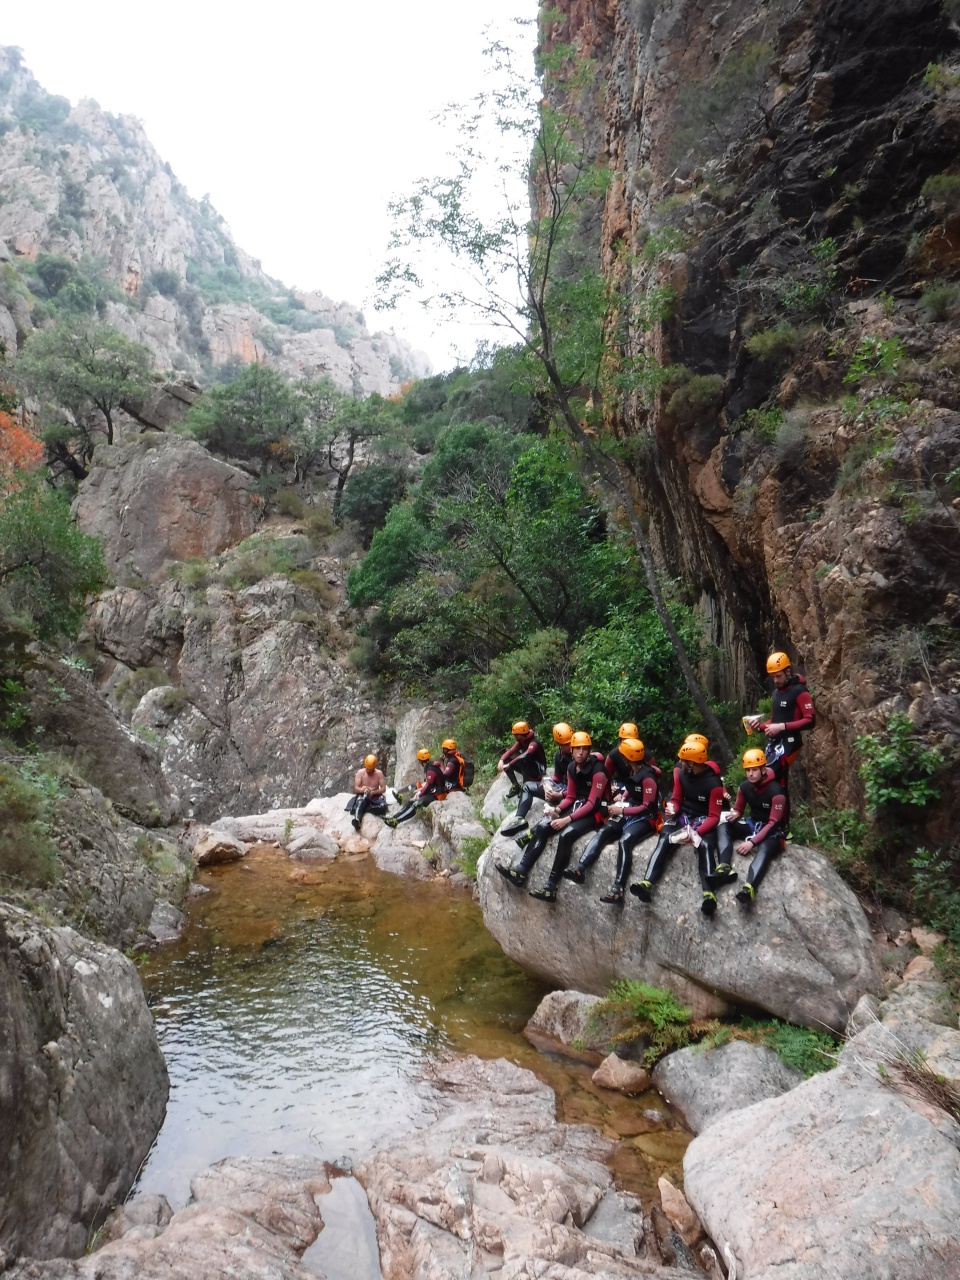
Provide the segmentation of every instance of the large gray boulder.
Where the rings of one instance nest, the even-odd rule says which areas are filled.
[[[876,1065],[898,1045],[881,1023],[872,1025],[845,1045],[837,1069],[815,1077],[787,1093],[715,1120],[688,1148],[684,1162],[684,1185],[688,1200],[741,1280],[774,1276],[779,1280],[954,1280],[960,1272],[960,1124],[945,1113],[883,1081]],[[960,1033],[937,1026],[935,1036],[960,1038]],[[908,1042],[898,1026],[899,1043]]]
[[[587,1277],[659,1276],[665,1280],[678,1274],[643,1258],[643,1218],[639,1202],[615,1189],[608,1164],[614,1145],[593,1128],[556,1123],[554,1093],[527,1071],[506,1062],[462,1058],[432,1065],[427,1075],[438,1091],[439,1116],[433,1124],[363,1162],[357,1170],[376,1220],[384,1280],[445,1280],[494,1273],[513,1280],[544,1276],[552,1280],[583,1280]]]
[[[140,1197],[114,1215],[104,1232],[109,1241],[90,1256],[74,1262],[62,1257],[45,1262],[25,1261],[4,1274],[11,1280],[200,1280],[229,1277],[233,1280],[314,1280],[317,1273],[302,1265],[299,1258],[324,1227],[317,1199],[331,1189],[322,1161],[304,1157],[278,1157],[255,1160],[238,1158],[224,1160],[192,1178],[190,1205],[173,1215],[162,1197]]]
[[[617,846],[607,847],[583,888],[562,880],[557,903],[548,905],[511,886],[495,869],[495,862],[515,863],[520,854],[514,841],[497,835],[481,860],[477,876],[485,924],[507,954],[530,973],[553,985],[604,995],[614,979],[629,977],[670,989],[699,1016],[716,1016],[735,1006],[750,1006],[800,1025],[841,1031],[861,994],[879,989],[879,973],[868,923],[857,899],[822,855],[792,843],[768,875],[752,909],[741,908],[729,888],[720,891],[717,915],[709,920],[699,911],[701,892],[693,852],[680,846],[656,890],[653,904],[645,905],[629,895],[622,909],[599,903],[598,897],[612,882]],[[553,841],[532,872],[528,888],[545,880],[556,847]],[[634,850],[634,880],[640,877],[653,840]]]
[[[125,1197],[163,1121],[169,1080],[136,968],[117,951],[85,939],[70,928],[45,928],[24,912],[0,902],[0,1132],[3,1136],[0,1166],[0,1253],[40,1257],[83,1254],[90,1235],[113,1205]]]
[[[658,1062],[653,1072],[653,1081],[660,1093],[683,1118],[688,1128],[695,1133],[700,1132],[720,1117],[768,1098],[777,1097],[802,1083],[804,1078],[800,1071],[789,1066],[770,1048],[741,1041],[733,1041],[708,1051],[699,1046],[688,1047],[669,1054]]]
[[[84,531],[103,540],[108,566],[119,579],[130,573],[149,579],[159,574],[168,562],[216,555],[253,533],[261,519],[262,505],[249,475],[215,458],[198,443],[173,434],[149,432],[113,445],[99,445],[88,477],[82,485],[75,504],[76,519]]]

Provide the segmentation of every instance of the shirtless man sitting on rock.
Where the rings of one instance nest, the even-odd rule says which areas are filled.
[[[386,812],[386,780],[383,772],[379,769],[377,756],[371,753],[365,757],[362,768],[357,771],[354,781],[354,797],[349,807],[352,812],[352,826],[359,832],[364,814],[369,812],[382,817]]]

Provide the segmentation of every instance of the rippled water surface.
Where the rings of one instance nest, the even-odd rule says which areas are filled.
[[[469,894],[442,881],[416,882],[378,871],[367,856],[349,857],[315,868],[295,864],[280,850],[258,845],[242,862],[201,872],[198,879],[210,891],[190,903],[188,926],[180,940],[151,957],[142,971],[170,1072],[171,1094],[165,1124],[141,1176],[139,1191],[162,1192],[178,1208],[189,1197],[189,1177],[226,1155],[312,1154],[345,1167],[433,1112],[430,1094],[416,1079],[425,1058],[445,1050],[506,1057],[532,1069],[557,1090],[560,1118],[595,1123],[613,1136],[628,1136],[614,1162],[620,1181],[648,1197],[662,1168],[675,1171],[687,1139],[664,1113],[662,1125],[636,1121],[642,1107],[662,1107],[655,1095],[628,1101],[591,1085],[592,1062],[536,1052],[520,1032],[545,991],[508,960],[484,928],[480,911]],[[351,1194],[346,1186],[336,1194],[351,1215]],[[335,1246],[334,1223],[324,1211],[328,1226],[328,1248]]]

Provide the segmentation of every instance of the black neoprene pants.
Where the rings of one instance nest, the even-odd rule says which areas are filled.
[[[525,818],[531,807],[534,799],[539,798],[544,799],[544,789],[541,782],[529,781],[523,784],[521,796],[516,811],[517,818]]]
[[[585,872],[597,861],[603,848],[619,839],[624,829],[625,820],[622,816],[608,820],[597,832],[581,855],[578,864],[578,869]]]
[[[358,795],[356,804],[353,813],[358,824],[362,822],[365,812],[369,811],[377,815],[383,814],[386,809],[386,801],[384,795],[372,796],[366,794]]]
[[[747,882],[757,888],[765,876],[773,860],[782,852],[783,840],[780,835],[771,835],[758,844],[747,874]],[[721,824],[718,837],[718,858],[721,863],[732,863],[733,846],[735,841],[750,838],[752,832],[745,822],[735,821]]]
[[[616,870],[613,888],[623,891],[631,873],[633,848],[642,840],[653,833],[655,829],[649,818],[627,818],[619,842]]]
[[[596,827],[593,816],[573,821],[559,833],[557,849],[547,884],[556,888],[563,871],[569,863],[576,840]],[[516,870],[526,876],[544,851],[551,836],[557,834],[551,826],[551,819],[545,819],[539,823],[535,829],[530,843],[526,847]]]
[[[394,821],[398,824],[414,817],[420,809],[426,807],[435,801],[437,797],[432,794],[428,793],[423,796],[412,800],[406,803],[394,816]]]
[[[522,757],[517,760],[513,761],[506,766],[504,772],[514,786],[522,786],[529,783],[539,783],[542,775],[539,763],[533,757]]]
[[[675,817],[667,820],[662,828],[660,838],[647,864],[643,879],[654,885],[662,875],[673,852],[676,847],[669,842],[669,836],[681,828],[679,819]],[[697,849],[698,871],[702,887],[705,892],[712,892],[710,881],[716,867],[716,833],[712,831],[702,837],[702,842]]]

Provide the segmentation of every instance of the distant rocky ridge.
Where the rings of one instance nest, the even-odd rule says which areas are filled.
[[[330,377],[339,389],[359,395],[393,393],[404,381],[430,373],[427,357],[391,332],[370,333],[358,308],[316,292],[296,292],[265,274],[258,263],[235,244],[224,220],[206,199],[194,200],[154,149],[138,119],[104,112],[92,98],[74,105],[42,88],[22,62],[18,49],[0,46],[0,337],[11,352],[21,346],[40,318],[21,267],[42,253],[60,255],[99,271],[111,286],[97,308],[102,318],[152,351],[158,368],[201,381],[228,360],[265,362],[295,377]]]

